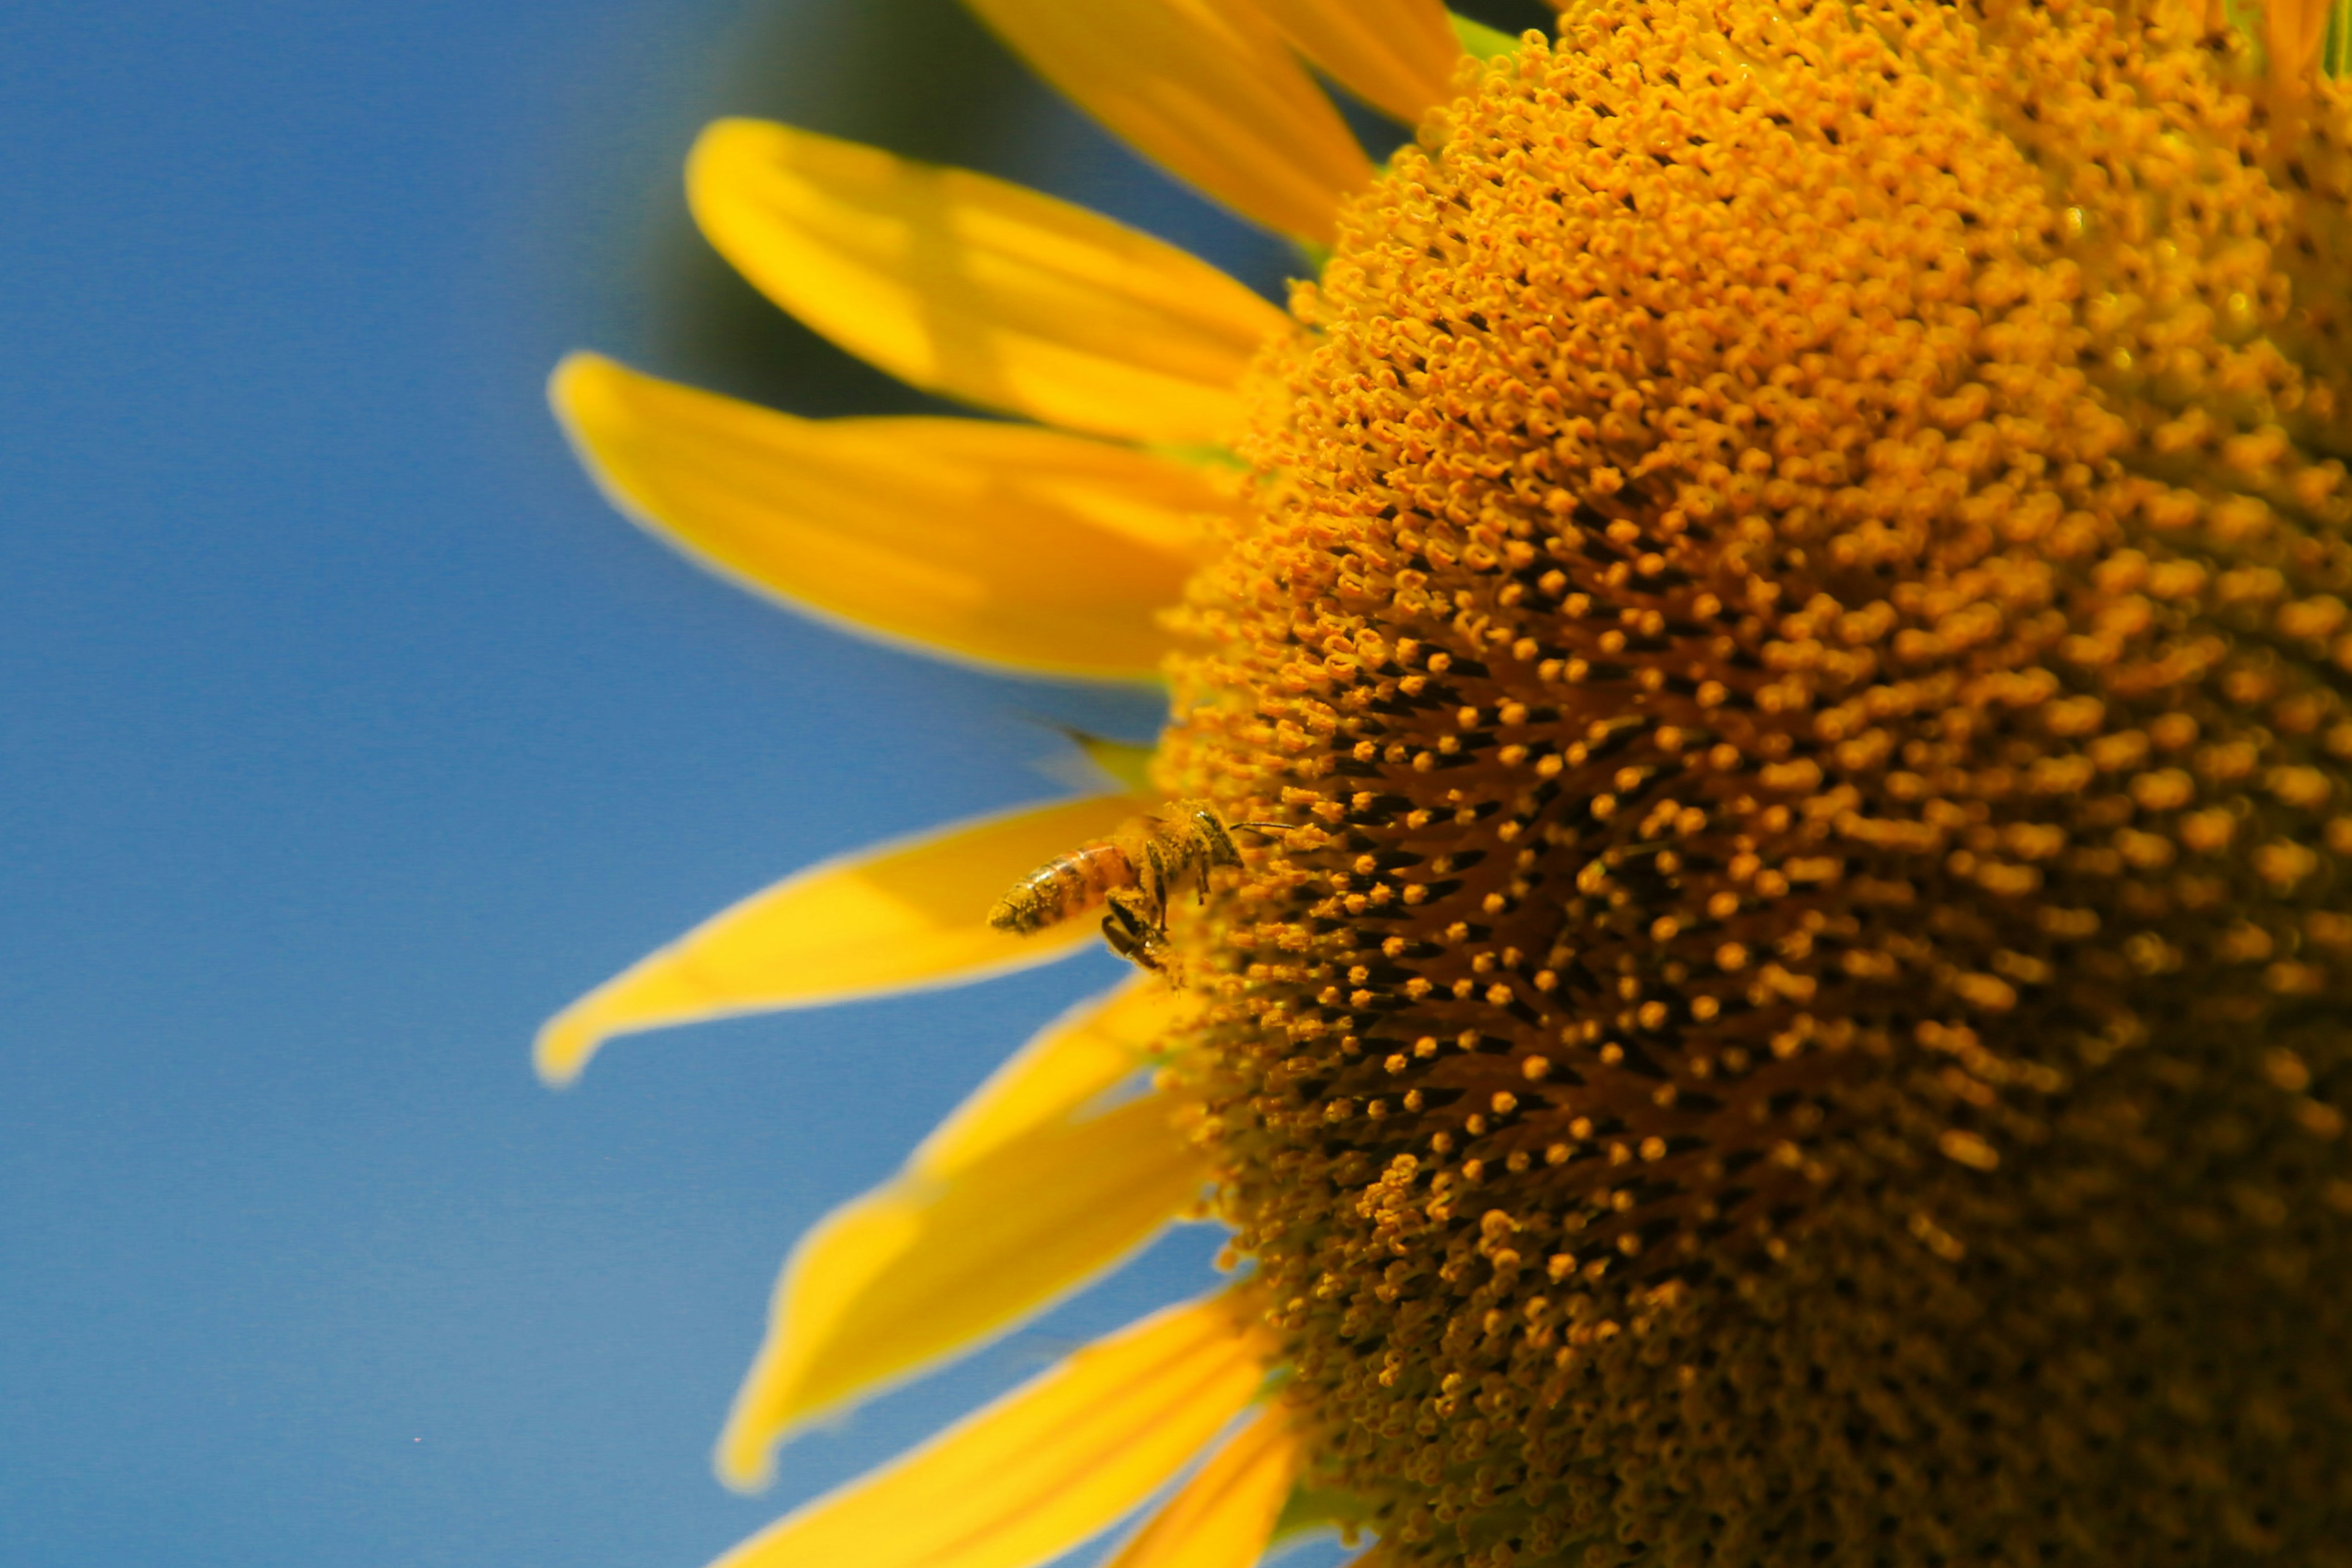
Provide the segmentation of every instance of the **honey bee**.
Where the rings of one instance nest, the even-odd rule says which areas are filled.
[[[1227,823],[1205,802],[1189,799],[1172,802],[1162,815],[1139,815],[1106,838],[1092,840],[1052,859],[1026,876],[992,906],[987,922],[999,931],[1025,935],[1101,907],[1107,910],[1100,927],[1112,950],[1146,970],[1166,973],[1170,963],[1167,921],[1170,893],[1189,877],[1202,902],[1213,869],[1242,863],[1232,830],[1285,831],[1284,824]]]

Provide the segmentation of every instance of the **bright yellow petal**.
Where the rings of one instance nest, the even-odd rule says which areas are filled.
[[[613,1035],[763,1010],[815,1005],[869,995],[970,981],[1055,958],[1095,935],[1095,923],[1081,918],[1022,939],[994,931],[984,923],[990,905],[1026,872],[1149,806],[1135,797],[1116,795],[1033,807],[857,853],[806,869],[730,908],[581,998],[542,1026],[534,1055],[541,1077],[557,1084],[574,1079],[598,1047]]]
[[[909,1170],[937,1181],[951,1177],[1034,1129],[1070,1115],[1138,1070],[1198,1008],[1196,997],[1172,989],[1156,976],[1138,975],[1107,995],[1079,1004],[1023,1047],[931,1133],[908,1159]]]
[[[777,1290],[769,1335],[738,1397],[718,1450],[719,1469],[730,1485],[762,1485],[772,1448],[788,1430],[914,1373],[1047,1306],[1127,1258],[1198,1195],[1209,1174],[1205,1162],[1171,1124],[1170,1101],[1148,1094],[1087,1118],[1055,1118],[1004,1143],[943,1180],[911,1173],[833,1213],[797,1247]]]
[[[768,1337],[738,1397],[717,1452],[720,1475],[739,1487],[763,1483],[770,1450],[789,1430],[1006,1327],[1122,1259],[1197,1193],[1206,1174],[1199,1158],[1170,1125],[1165,1103],[1147,1097],[1092,1118],[1079,1113],[1135,1073],[1192,1004],[1156,979],[1138,977],[1108,996],[1083,1003],[1018,1051],[918,1149],[901,1177],[837,1210],[798,1245],[775,1293]]]
[[[913,1374],[1061,1299],[1133,1254],[1199,1193],[1209,1173],[1204,1162],[1170,1125],[1168,1102],[1148,1095],[1085,1121],[1041,1128],[945,1184],[906,1177],[839,1209],[803,1240],[781,1283],[770,1337],[740,1392],[717,1453],[720,1473],[731,1485],[762,1485],[772,1447],[791,1429]]]
[[[1357,96],[1411,125],[1416,123],[1428,110],[1451,99],[1452,71],[1464,51],[1442,0],[1252,0],[1303,54]]]
[[[1343,121],[1264,16],[1245,0],[968,0],[966,4],[1053,85],[1148,157],[1219,201],[1278,231],[1323,244],[1334,237],[1338,200],[1370,181],[1370,166]]]
[[[1202,517],[1229,506],[1199,473],[1132,449],[1024,426],[949,418],[805,420],[637,374],[598,355],[574,353],[553,374],[550,397],[591,468],[623,511],[696,558],[753,588],[918,648],[1037,673],[1136,680],[1152,678],[1169,641],[1154,616],[1176,601],[1196,561]]]
[[[688,201],[706,237],[761,291],[832,341],[916,386],[1075,430],[1140,441],[1213,444],[1227,438],[1243,418],[1238,384],[1261,343],[1288,328],[1284,313],[1218,270],[1171,246],[1076,206],[984,175],[904,160],[879,150],[765,122],[732,119],[709,127],[688,161]]]
[[[1164,1503],[1104,1568],[1253,1568],[1271,1540],[1276,1521],[1299,1471],[1299,1447],[1286,1412],[1277,1404],[1269,1404],[1218,1449],[1178,1492]]]
[[[1265,1350],[1223,1298],[1211,1298],[1154,1315],[1084,1350],[888,1466],[806,1506],[722,1557],[715,1568],[1032,1568],[1108,1527],[1166,1481],[1253,1397],[1263,1379]]]

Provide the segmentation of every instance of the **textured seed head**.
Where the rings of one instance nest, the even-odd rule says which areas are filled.
[[[1360,204],[1268,375],[1253,450],[1264,506],[1193,588],[1164,781],[1241,817],[1297,823],[1180,942],[1215,1002],[1178,1070],[1202,1099],[1226,1214],[1257,1267],[1330,1483],[1360,1493],[1404,1560],[1451,1563],[2347,1563],[2352,1532],[2352,1167],[2339,1108],[2351,1094],[2352,622],[2347,400],[2345,101],[2327,85],[2272,100],[2247,52],[2193,7],[1601,3],[1487,74]]]

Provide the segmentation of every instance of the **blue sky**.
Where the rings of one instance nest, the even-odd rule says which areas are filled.
[[[1039,93],[940,0],[187,3],[19,0],[1,13],[0,529],[0,1563],[687,1568],[1049,1358],[1199,1279],[1214,1239],[1197,1232],[1026,1332],[793,1448],[768,1497],[736,1499],[711,1481],[706,1458],[786,1246],[823,1209],[872,1183],[1010,1047],[1070,1000],[1118,977],[1099,954],[976,989],[625,1040],[561,1096],[528,1074],[530,1030],[572,994],[718,908],[810,860],[927,825],[1061,792],[1051,720],[1146,734],[1147,699],[992,679],[845,640],[704,578],[606,511],[544,414],[545,370],[574,345],[813,413],[919,405],[759,307],[690,237],[674,173],[697,125],[721,112],[760,112],[1032,179],[1209,251],[1269,286],[1280,256],[1143,169]]]

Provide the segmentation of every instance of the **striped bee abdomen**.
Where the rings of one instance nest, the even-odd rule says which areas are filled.
[[[1110,840],[1089,842],[1039,867],[1009,890],[991,910],[987,922],[997,930],[1026,934],[1085,912],[1102,904],[1112,889],[1136,885],[1138,874],[1127,853]]]

